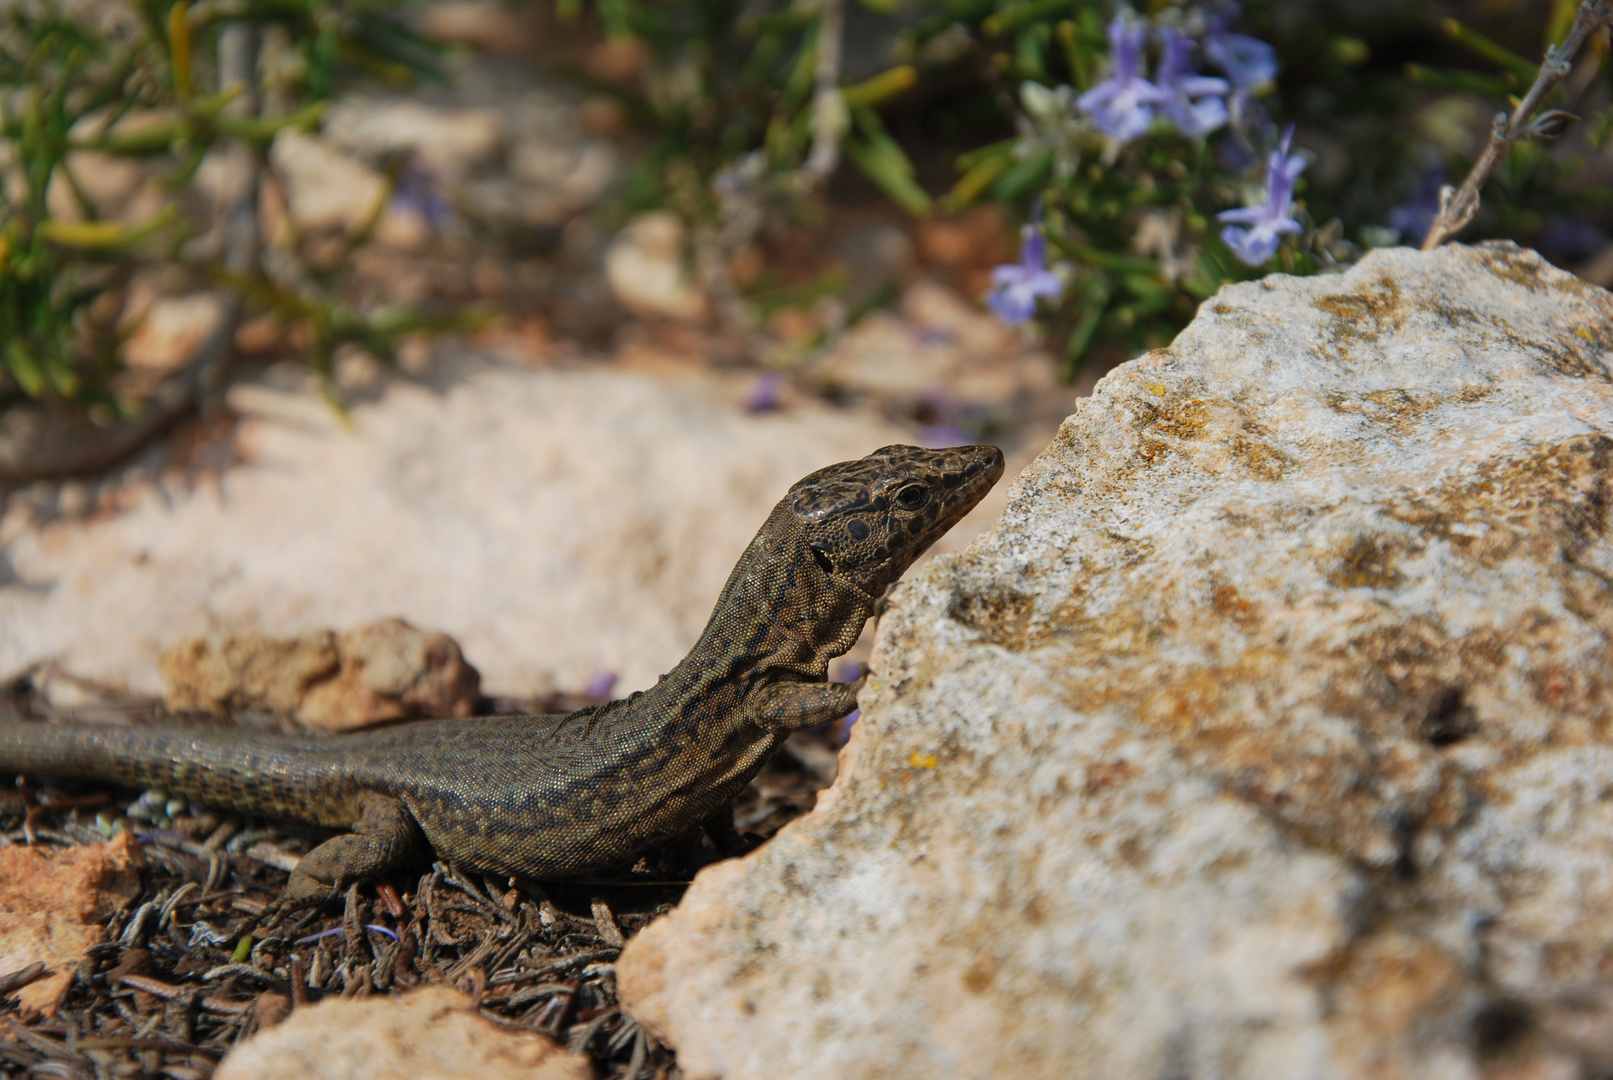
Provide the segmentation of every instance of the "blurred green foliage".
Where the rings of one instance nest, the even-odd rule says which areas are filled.
[[[1351,260],[1366,246],[1415,241],[1442,179],[1456,182],[1482,147],[1490,116],[1528,87],[1545,42],[1560,39],[1579,6],[1576,0],[1493,0],[1481,25],[1428,0],[1367,8],[1345,0],[1156,0],[1133,8],[1071,0],[599,0],[589,9],[603,33],[649,54],[642,79],[618,93],[655,136],[622,196],[626,208],[673,207],[730,254],[777,222],[814,221],[829,172],[842,161],[910,215],[949,215],[986,202],[1037,226],[1018,273],[1039,285],[1019,307],[992,299],[1011,322],[1034,318],[1071,378],[1094,348],[1129,351],[1165,344],[1219,285],[1271,272],[1314,273]],[[138,407],[118,394],[121,295],[137,268],[173,263],[239,298],[244,310],[272,312],[310,328],[310,362],[329,381],[335,349],[352,341],[385,359],[398,333],[452,323],[399,309],[362,310],[341,295],[346,259],[369,235],[385,204],[334,251],[273,275],[203,238],[192,182],[211,155],[244,150],[261,171],[279,131],[317,126],[324,101],[353,74],[395,80],[435,72],[435,49],[404,27],[396,0],[138,0],[62,8],[57,0],[16,0],[0,16],[0,405],[55,397],[118,417]],[[1604,146],[1613,130],[1613,74],[1605,62],[1554,93],[1552,106],[1595,109],[1563,145],[1522,144],[1486,186],[1484,212],[1465,237],[1502,236],[1539,244],[1562,260],[1607,239],[1613,192]],[[1161,104],[1123,137],[1082,96],[1116,79],[1115,26],[1138,31],[1135,62],[1147,78],[1226,77],[1224,120],[1199,130]],[[107,217],[75,172],[99,159],[140,159],[162,172],[163,204],[139,220]],[[1271,162],[1284,129],[1292,122],[1305,171],[1272,216],[1286,231],[1267,248],[1228,233],[1216,216],[1269,201]],[[284,45],[274,63],[256,63],[252,87],[230,87],[220,70],[221,40],[233,28],[275,29]],[[1274,58],[1276,78],[1244,79],[1210,45],[1231,32]],[[764,273],[748,300],[761,316],[796,297],[818,298],[834,275],[791,287]],[[1169,75],[1165,44],[1176,33],[1195,43],[1188,69]],[[562,17],[580,17],[582,0],[557,0]]]
[[[224,0],[196,3],[148,0],[69,13],[52,0],[20,0],[0,14],[0,336],[0,408],[28,399],[65,398],[112,418],[139,408],[114,392],[123,332],[117,329],[121,290],[137,267],[173,262],[246,299],[252,308],[307,320],[312,330],[314,364],[328,375],[331,351],[345,341],[358,341],[385,357],[395,334],[433,322],[407,312],[359,313],[317,286],[340,268],[327,265],[290,282],[265,275],[257,265],[231,266],[218,245],[196,253],[197,216],[187,210],[186,189],[207,157],[231,145],[245,146],[261,171],[269,143],[286,127],[312,127],[340,78],[353,71],[390,77],[433,72],[434,50],[395,20],[395,0]],[[160,169],[164,206],[141,221],[108,220],[77,173],[106,159],[141,159]],[[280,27],[287,47],[277,66],[253,63],[256,85],[223,86],[217,60],[220,36],[231,26]],[[231,107],[242,97],[285,104],[274,114]]]
[[[1271,272],[1314,273],[1354,258],[1365,246],[1419,241],[1418,221],[1432,212],[1439,181],[1458,182],[1484,144],[1491,116],[1528,88],[1547,42],[1561,40],[1579,5],[1577,0],[1495,0],[1476,24],[1443,0],[1367,6],[1342,0],[1250,0],[1242,10],[1218,0],[1142,3],[1133,8],[1078,0],[865,0],[846,4],[845,62],[838,78],[842,156],[894,202],[915,215],[953,213],[980,202],[995,202],[1023,221],[1039,201],[1047,240],[1067,287],[1038,320],[1072,377],[1095,345],[1130,351],[1167,342],[1219,285]],[[740,195],[783,219],[811,214],[794,179],[809,159],[822,118],[813,101],[825,4],[600,0],[593,8],[606,34],[642,42],[652,60],[634,104],[657,138],[628,193],[629,206],[670,205],[697,223],[733,219]],[[1083,120],[1076,101],[1115,70],[1105,27],[1117,11],[1150,28],[1147,71],[1154,77],[1165,27],[1206,44],[1205,21],[1217,18],[1275,48],[1278,78],[1243,95],[1229,122],[1205,137],[1189,135],[1157,116],[1143,137],[1117,141]],[[1604,146],[1613,123],[1606,106],[1613,83],[1603,34],[1596,39],[1604,59],[1596,79],[1554,93],[1551,107],[1594,106],[1572,148],[1522,144],[1486,188],[1484,213],[1463,238],[1507,237],[1553,250],[1553,239],[1602,237],[1613,192],[1606,162],[1586,181],[1587,155]],[[1217,213],[1260,204],[1264,168],[1289,122],[1298,125],[1293,147],[1309,160],[1292,210],[1303,231],[1284,240],[1272,260],[1251,268],[1223,243]],[[1231,74],[1211,68],[1201,47],[1193,61],[1206,76]],[[950,162],[951,177],[933,166],[940,150]]]

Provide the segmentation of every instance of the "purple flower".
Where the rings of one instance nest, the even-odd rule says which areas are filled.
[[[745,410],[753,415],[777,411],[780,407],[780,396],[785,384],[783,376],[779,372],[769,371],[761,374],[744,403]]]
[[[917,436],[921,446],[932,449],[967,446],[972,444],[977,440],[956,424],[929,424],[920,429]]]
[[[1227,29],[1230,19],[1237,15],[1240,7],[1236,4],[1231,4],[1221,12],[1208,14],[1204,45],[1204,52],[1207,59],[1226,73],[1236,90],[1249,91],[1274,80],[1278,69],[1275,50],[1271,45],[1249,36],[1231,33]]]
[[[834,723],[831,732],[831,741],[838,746],[843,746],[849,739],[852,727],[856,725],[860,718],[860,709],[857,709]]]
[[[441,182],[431,167],[414,156],[405,163],[395,182],[392,198],[392,206],[402,212],[416,214],[432,228],[441,228],[449,216],[449,206],[443,196]]]
[[[1117,14],[1108,27],[1114,71],[1110,77],[1080,96],[1075,103],[1077,108],[1091,115],[1097,128],[1123,144],[1145,133],[1154,116],[1154,107],[1166,101],[1167,97],[1159,88],[1142,76],[1142,54],[1147,31],[1142,26],[1128,30],[1123,15]]]
[[[1038,296],[1057,297],[1063,292],[1063,283],[1057,275],[1046,269],[1046,245],[1039,223],[1032,222],[1023,227],[1020,261],[1016,264],[999,265],[992,270],[993,288],[987,297],[987,303],[1002,320],[1011,325],[1022,325],[1034,316]]]
[[[1444,170],[1442,164],[1436,163],[1421,173],[1417,188],[1411,201],[1391,208],[1388,217],[1388,224],[1400,233],[1401,238],[1413,244],[1420,244],[1427,234],[1438,214],[1440,205],[1439,195],[1444,183]]]
[[[1300,156],[1288,154],[1293,128],[1291,124],[1268,161],[1266,175],[1266,201],[1259,205],[1221,212],[1217,219],[1231,223],[1221,231],[1221,238],[1240,260],[1251,266],[1260,266],[1275,253],[1283,234],[1301,233],[1302,227],[1288,216],[1291,210],[1294,185],[1307,164]]]
[[[609,699],[618,679],[616,672],[602,671],[594,675],[584,692],[585,697],[596,699]]]
[[[1228,118],[1228,111],[1222,98],[1230,89],[1226,80],[1201,76],[1195,71],[1189,54],[1194,46],[1174,27],[1166,27],[1161,32],[1163,52],[1156,74],[1157,86],[1164,96],[1160,110],[1188,137],[1200,137],[1224,125]]]

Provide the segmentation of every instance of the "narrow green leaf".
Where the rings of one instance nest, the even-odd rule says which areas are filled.
[[[29,397],[37,399],[43,394],[46,384],[45,374],[37,358],[23,341],[15,339],[7,346],[7,366],[20,387]]]
[[[998,199],[1011,200],[1028,191],[1040,186],[1051,169],[1053,154],[1052,147],[1044,147],[1033,155],[1004,172],[991,187],[991,194]]]
[[[1007,153],[984,159],[957,181],[947,198],[951,209],[960,209],[969,205],[1012,164],[1012,155]]]
[[[1507,98],[1512,86],[1503,78],[1471,72],[1442,70],[1418,64],[1407,64],[1405,69],[1407,77],[1413,82],[1438,89],[1472,93],[1495,98]]]
[[[1481,57],[1495,64],[1523,85],[1531,84],[1539,71],[1537,65],[1520,56],[1504,46],[1462,24],[1458,19],[1447,17],[1441,24],[1446,35]]]
[[[932,205],[930,197],[913,179],[913,167],[906,155],[896,143],[887,136],[865,137],[848,139],[844,146],[847,156],[878,186],[896,203],[915,216],[923,216],[929,213]]]
[[[865,108],[879,103],[912,87],[917,81],[917,70],[910,65],[900,65],[855,85],[840,90],[842,100],[847,109]]]
[[[1103,278],[1094,278],[1088,286],[1081,304],[1081,313],[1067,341],[1060,372],[1062,380],[1067,383],[1073,382],[1094,339],[1111,297],[1111,288]]]

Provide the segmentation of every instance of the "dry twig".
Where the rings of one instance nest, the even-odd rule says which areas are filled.
[[[1447,185],[1442,191],[1440,211],[1423,244],[1422,250],[1430,251],[1444,243],[1472,221],[1480,206],[1479,191],[1486,179],[1518,142],[1526,138],[1553,138],[1578,118],[1562,110],[1549,110],[1534,119],[1534,113],[1549,92],[1571,72],[1573,59],[1586,39],[1597,29],[1607,24],[1612,0],[1583,0],[1573,25],[1561,47],[1550,46],[1533,85],[1510,117],[1503,110],[1494,117],[1489,143],[1458,190]]]

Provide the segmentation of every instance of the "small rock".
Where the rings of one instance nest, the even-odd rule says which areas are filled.
[[[671,212],[655,211],[635,217],[610,244],[605,257],[606,276],[616,298],[625,307],[637,314],[697,322],[707,316],[709,308],[706,298],[695,285],[685,263],[685,232],[681,219]]]
[[[292,715],[313,683],[333,677],[341,667],[332,631],[315,629],[293,637],[216,633],[174,645],[157,656],[157,667],[165,688],[164,700],[170,710],[207,712],[222,715],[235,710],[265,709],[283,716]]]
[[[949,398],[986,405],[1024,404],[1059,392],[1051,360],[1042,352],[1026,349],[1020,337],[994,317],[971,305],[955,292],[934,282],[920,281],[905,292],[899,313],[877,312],[859,322],[810,368],[812,377],[840,388],[909,406],[942,392]]]
[[[66,480],[61,484],[57,501],[58,513],[67,518],[80,518],[88,514],[95,506],[98,501],[97,493],[93,485],[85,480]]]
[[[604,82],[625,85],[632,84],[640,78],[649,61],[649,50],[641,40],[631,36],[617,35],[608,38],[591,49],[584,62],[588,74]]]
[[[1013,231],[997,206],[974,207],[955,218],[932,217],[924,220],[916,226],[919,254],[928,261],[946,268],[957,275],[956,283],[970,296],[977,296],[990,286],[990,269],[997,265],[1013,262],[1017,254]]]
[[[333,999],[299,1009],[270,1030],[262,1031],[231,1051],[214,1074],[216,1080],[281,1080],[292,1077],[314,1080],[482,1080],[592,1080],[593,1068],[587,1056],[569,1053],[552,1038],[495,1024],[481,1016],[472,998],[446,987],[428,987],[393,997]]]
[[[480,677],[476,669],[464,661],[459,645],[446,635],[419,631],[401,619],[384,620],[338,635],[336,644],[341,663],[337,676],[313,685],[298,706],[296,718],[310,729],[332,731],[345,730],[387,720],[421,717],[467,717],[473,714],[479,697]]]
[[[519,142],[510,152],[510,176],[525,184],[536,186],[550,197],[573,210],[587,206],[599,197],[613,176],[618,166],[618,155],[610,143],[596,139],[580,139],[563,143],[553,139],[528,137]],[[553,217],[553,213],[546,215],[545,220]]]
[[[310,231],[334,229],[353,230],[367,219],[385,193],[385,180],[379,173],[345,155],[320,138],[288,129],[277,134],[271,149],[271,162],[286,184],[291,218],[299,230]]]
[[[342,731],[396,719],[471,715],[479,695],[479,674],[464,661],[458,645],[445,635],[419,631],[400,619],[388,619],[341,634],[319,629],[291,637],[218,633],[181,643],[160,653],[157,663],[169,709],[220,714],[240,710],[267,710],[295,720],[309,730]]]
[[[128,220],[123,213],[149,175],[149,166],[142,160],[90,151],[76,151],[68,155],[67,165],[79,187],[104,218]],[[76,218],[80,213],[75,200],[71,217]]]
[[[125,347],[124,358],[131,367],[156,372],[179,370],[189,364],[203,345],[218,329],[225,314],[223,302],[213,293],[198,293],[184,296],[158,298],[151,303]]]
[[[9,973],[42,961],[48,965],[48,975],[14,992],[23,1012],[54,1015],[88,949],[102,940],[102,922],[115,910],[129,904],[140,888],[138,871],[142,856],[132,836],[126,833],[106,843],[65,848],[46,853],[45,849],[17,845],[0,847],[0,973]]]
[[[624,107],[613,98],[600,96],[588,99],[581,104],[578,111],[578,121],[585,130],[603,138],[616,138],[626,133],[630,126],[630,118]]]
[[[321,136],[337,149],[372,160],[397,151],[408,151],[436,169],[455,177],[494,160],[502,148],[503,134],[497,113],[487,109],[434,107],[409,98],[359,95],[347,97],[332,107]]]

